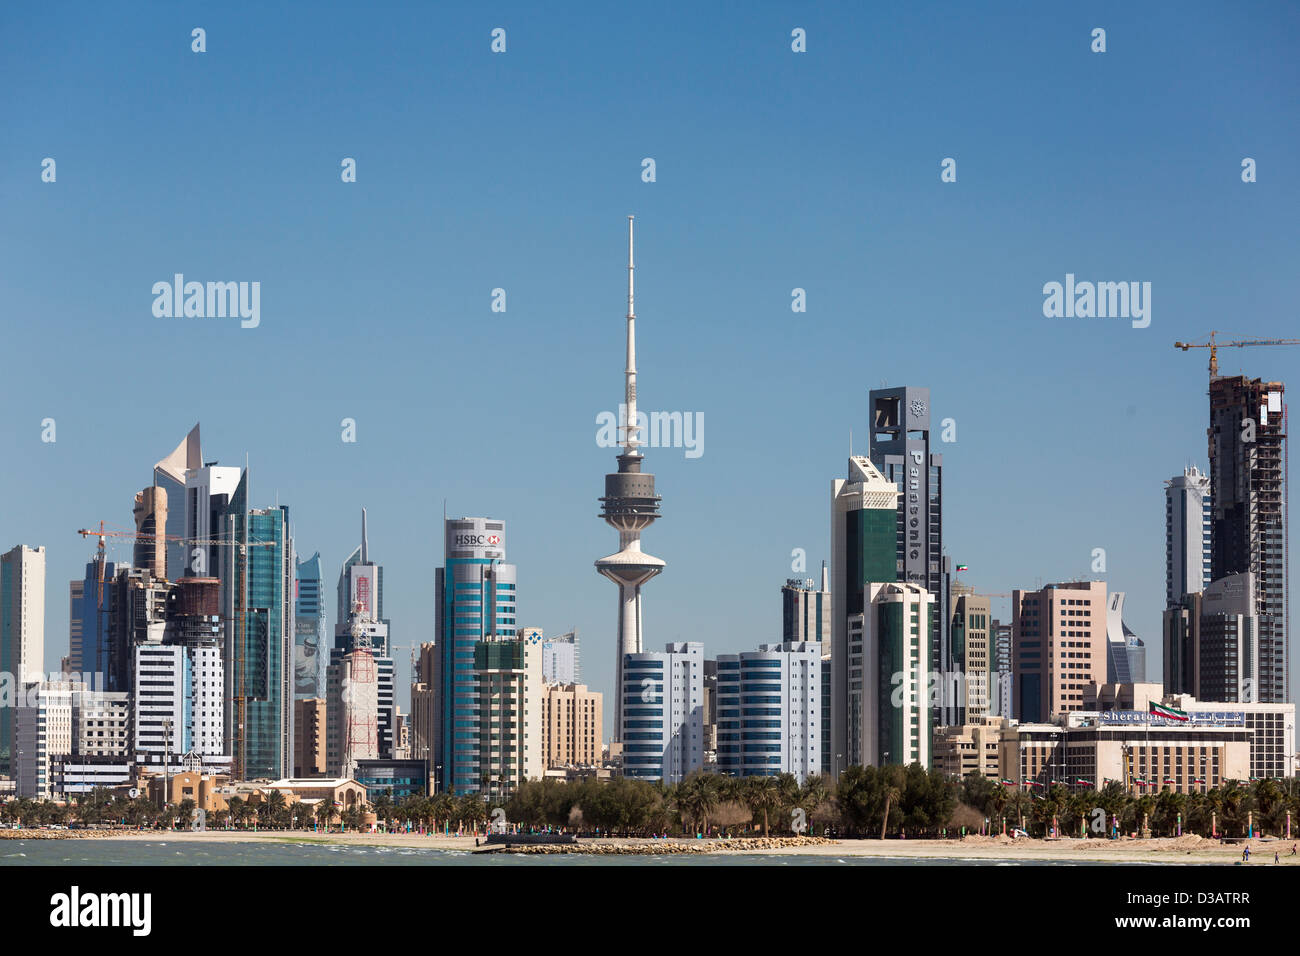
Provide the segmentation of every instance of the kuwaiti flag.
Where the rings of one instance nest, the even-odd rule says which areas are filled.
[[[1188,721],[1189,718],[1187,713],[1172,707],[1170,707],[1151,701],[1149,709],[1149,714],[1153,716],[1157,716],[1176,721]]]
[[[1000,783],[1004,786],[1015,786],[1014,782],[1008,779],[1002,779]]]
[[[1087,780],[1083,778],[1076,778],[1075,783],[1079,785],[1091,785],[1091,781]]]
[[[956,572],[968,571],[968,565],[961,564],[956,566]]]

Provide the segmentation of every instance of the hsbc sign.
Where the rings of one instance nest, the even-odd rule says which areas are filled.
[[[490,548],[501,548],[503,537],[498,533],[470,533],[462,532],[453,535],[453,546],[460,548],[471,548],[475,547]]]

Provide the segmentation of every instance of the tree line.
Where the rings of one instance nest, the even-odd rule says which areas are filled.
[[[1139,832],[1145,823],[1157,837],[1193,833],[1203,836],[1285,835],[1288,811],[1300,825],[1300,790],[1295,780],[1231,781],[1206,793],[1180,794],[1168,789],[1134,796],[1116,781],[1099,790],[1073,790],[1059,784],[1033,792],[973,774],[962,780],[915,765],[850,768],[837,781],[828,775],[811,776],[801,786],[793,775],[742,778],[696,772],[675,785],[618,777],[608,780],[531,780],[519,786],[506,798],[485,799],[479,794],[414,796],[399,800],[379,795],[368,808],[290,802],[278,789],[255,803],[233,796],[224,810],[206,813],[207,829],[328,829],[336,823],[350,830],[364,826],[368,809],[385,829],[476,833],[487,826],[499,806],[514,828],[525,831],[561,831],[591,836],[730,836],[804,833],[859,838],[920,838],[1021,829],[1032,835],[1107,836],[1116,824],[1120,833]],[[143,797],[131,799],[99,788],[66,804],[22,798],[0,802],[0,824],[31,826],[75,824],[190,828],[197,809],[192,798],[164,809]]]

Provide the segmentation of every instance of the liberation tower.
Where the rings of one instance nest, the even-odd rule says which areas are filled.
[[[626,654],[642,652],[641,587],[665,568],[665,561],[641,551],[640,533],[659,517],[660,496],[655,493],[653,474],[643,472],[636,404],[635,320],[634,307],[633,216],[628,216],[628,311],[626,319],[626,393],[623,422],[620,426],[623,436],[623,453],[617,456],[619,471],[606,475],[601,517],[619,532],[620,551],[594,562],[598,572],[619,586],[619,598],[615,694],[616,698],[616,738],[623,741],[623,661]]]

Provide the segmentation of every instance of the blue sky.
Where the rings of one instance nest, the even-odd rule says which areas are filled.
[[[372,554],[384,564],[395,641],[432,640],[441,512],[505,518],[510,559],[519,566],[521,620],[557,633],[578,626],[588,682],[610,689],[616,590],[591,567],[617,540],[595,515],[613,451],[596,445],[596,416],[621,401],[626,215],[636,214],[641,408],[704,414],[704,456],[650,448],[664,510],[644,545],[669,566],[646,590],[646,641],[701,640],[711,656],[779,638],[779,590],[798,546],[815,569],[829,549],[829,482],[842,473],[851,429],[865,442],[867,390],[882,383],[930,386],[935,416],[957,419],[957,442],[945,445],[947,552],[991,593],[1087,575],[1094,547],[1106,548],[1109,587],[1128,591],[1128,621],[1157,656],[1164,581],[1163,481],[1192,462],[1206,468],[1206,353],[1174,351],[1175,338],[1296,336],[1298,13],[1288,4],[878,5],[474,5],[314,5],[308,14],[244,4],[21,7],[0,10],[0,315],[3,319],[0,543],[48,547],[47,654],[52,667],[68,641],[66,587],[93,550],[74,531],[102,519],[125,529],[151,466],[201,420],[206,458],[251,465],[256,504],[289,503],[300,552],[321,551],[329,579],[357,542],[360,507],[369,508]],[[191,279],[260,281],[261,327],[241,330],[237,320],[154,318],[151,287],[179,271]],[[1042,286],[1069,273],[1091,280],[1152,282],[1152,322],[1044,318]],[[1225,351],[1223,370],[1297,382],[1300,347]],[[340,182],[341,158],[357,159],[358,182]],[[1258,183],[1240,181],[1242,157],[1258,161]],[[492,28],[507,29],[507,52],[489,52]],[[1092,28],[1107,29],[1107,53],[1090,52]],[[957,183],[939,182],[944,157],[957,159]],[[190,52],[192,28],[207,30],[207,53]],[[57,183],[40,182],[42,158],[57,160]],[[791,313],[792,288],[807,290],[807,313]],[[807,30],[807,53],[790,51],[792,28]],[[357,420],[357,443],[339,440],[344,417]],[[657,182],[641,182],[642,158],[656,159]],[[507,290],[507,312],[489,310],[495,287]],[[57,442],[40,442],[45,417],[57,420]]]

